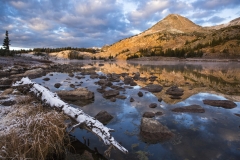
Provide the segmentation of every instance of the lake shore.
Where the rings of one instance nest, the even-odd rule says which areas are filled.
[[[237,59],[233,59],[217,58],[184,58],[170,57],[154,56],[150,57],[144,57],[136,58],[128,60],[129,61],[183,61],[181,62],[187,61],[185,62],[191,61],[189,62],[193,61],[194,63],[194,61],[201,62],[232,62],[232,61],[236,62],[240,62],[240,59],[236,58]]]

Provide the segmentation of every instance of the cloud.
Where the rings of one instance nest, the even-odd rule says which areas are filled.
[[[206,10],[219,10],[227,7],[231,7],[232,8],[240,5],[240,1],[238,0],[200,0],[193,2],[194,9],[195,8],[200,8]]]

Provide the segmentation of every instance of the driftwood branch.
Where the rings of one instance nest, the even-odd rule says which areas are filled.
[[[78,122],[78,125],[83,124],[94,133],[102,139],[106,146],[107,145],[113,146],[124,153],[128,153],[128,151],[122,146],[111,136],[110,132],[114,130],[111,129],[106,127],[100,122],[94,118],[88,115],[81,110],[77,108],[72,107],[68,104],[64,102],[60,99],[56,93],[53,93],[46,88],[40,85],[33,82],[28,78],[26,77],[27,78],[22,78],[21,80],[12,85],[17,88],[21,88],[21,87],[33,94],[44,103],[44,104],[58,109],[64,113]]]

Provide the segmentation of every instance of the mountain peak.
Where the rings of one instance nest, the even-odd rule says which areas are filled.
[[[180,15],[176,14],[170,14],[163,19],[157,23],[145,32],[145,34],[149,34],[153,33],[160,32],[164,31],[174,33],[187,33],[195,31],[203,31],[203,29],[202,27],[197,25],[188,19]]]

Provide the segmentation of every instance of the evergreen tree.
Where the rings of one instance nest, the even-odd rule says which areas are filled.
[[[8,31],[6,31],[5,36],[5,38],[3,42],[4,55],[7,55],[14,56],[10,54],[9,45],[10,45],[10,41],[8,35]]]

